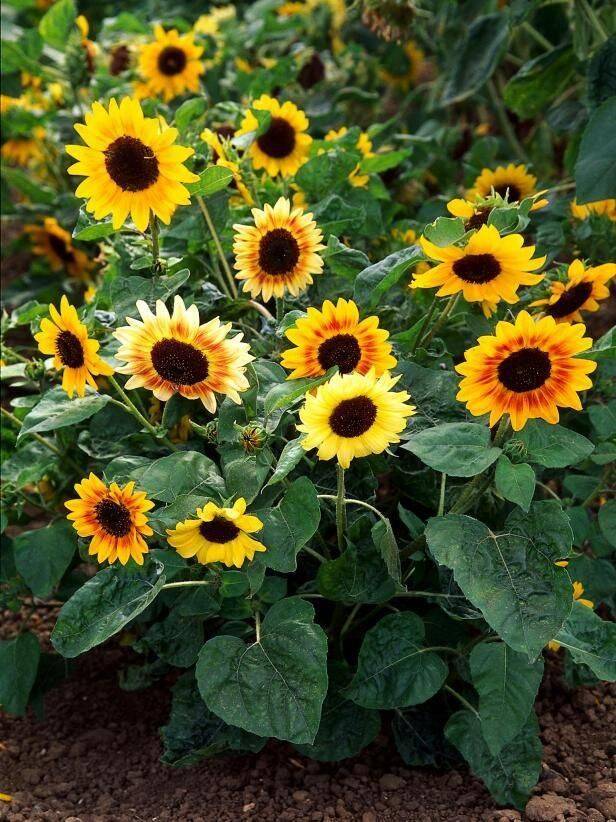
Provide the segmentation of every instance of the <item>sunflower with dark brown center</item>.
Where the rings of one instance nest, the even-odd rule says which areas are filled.
[[[467,191],[467,199],[472,202],[483,198],[487,198],[496,194],[510,203],[520,202],[528,197],[536,197],[545,192],[537,192],[537,178],[528,171],[525,165],[518,165],[510,164],[506,166],[499,166],[493,170],[484,168],[481,173],[475,180],[471,189]],[[536,199],[531,210],[537,210],[548,204],[548,199]]]
[[[246,515],[246,500],[240,497],[232,507],[219,507],[211,501],[202,508],[197,508],[195,519],[188,519],[177,524],[174,529],[167,530],[169,544],[184,558],[195,557],[200,564],[221,562],[228,567],[234,566],[240,568],[246,559],[252,560],[256,552],[266,551],[266,546],[249,536],[263,528],[263,523],[256,516]]]
[[[73,245],[71,236],[68,231],[62,228],[54,217],[45,217],[42,225],[33,224],[25,225],[24,230],[31,238],[33,254],[46,258],[53,271],[66,271],[72,276],[83,280],[87,280],[94,264],[84,252]]]
[[[270,112],[271,118],[266,129],[256,137],[247,152],[256,170],[263,169],[272,177],[277,175],[292,176],[307,159],[312,139],[306,132],[310,123],[305,114],[289,101],[281,103],[276,99],[264,94],[254,102],[246,114],[237,133],[237,136],[259,131],[259,122],[253,111]]]
[[[301,208],[293,209],[286,198],[280,198],[273,207],[266,203],[264,210],[252,209],[254,225],[248,226],[237,224],[232,227],[236,233],[234,243],[236,278],[245,281],[243,288],[256,298],[260,293],[265,302],[273,296],[280,298],[287,292],[295,297],[313,282],[313,274],[322,273],[323,261],[318,253],[325,247],[321,244],[322,234],[312,219],[312,213],[305,214]]]
[[[378,316],[370,316],[360,321],[358,306],[352,301],[339,298],[336,305],[326,299],[320,310],[313,307],[308,308],[306,316],[298,319],[294,326],[285,331],[285,335],[296,347],[284,351],[282,355],[282,366],[292,371],[288,379],[320,376],[336,365],[340,373],[344,374],[356,371],[364,375],[373,368],[377,376],[396,366],[397,361],[391,354],[392,346],[387,340],[390,332],[380,328]]]
[[[502,237],[494,226],[483,225],[470,239],[464,247],[453,246],[439,247],[422,237],[420,242],[424,251],[429,258],[438,261],[438,265],[424,273],[416,275],[412,284],[412,288],[429,288],[438,286],[437,296],[449,296],[461,291],[466,301],[488,303],[494,306],[501,300],[511,304],[518,301],[517,290],[522,285],[533,285],[539,282],[543,275],[531,274],[545,263],[545,257],[533,258],[535,246],[525,246],[522,234],[512,234]]]
[[[352,459],[382,452],[391,444],[399,442],[399,435],[406,426],[407,418],[415,413],[415,407],[407,403],[409,396],[406,392],[394,392],[390,390],[401,377],[392,377],[388,372],[378,377],[372,369],[368,374],[337,374],[306,397],[305,403],[300,412],[301,424],[296,429],[306,435],[301,444],[306,451],[316,447],[319,459],[326,460],[336,457],[342,468],[348,468]]]
[[[142,320],[129,319],[130,325],[117,329],[113,334],[122,344],[115,356],[126,363],[117,371],[131,375],[124,387],[128,389],[144,387],[152,391],[157,400],[166,401],[176,392],[189,399],[200,399],[206,408],[214,414],[216,407],[216,393],[228,396],[233,402],[240,403],[239,393],[249,388],[244,368],[253,358],[249,352],[249,344],[242,342],[242,333],[230,338],[231,324],[222,325],[218,317],[201,325],[197,306],[186,308],[182,299],[176,295],[172,316],[162,301],[157,302],[155,315],[144,301],[139,301],[136,305]]]
[[[41,353],[54,357],[54,367],[63,373],[62,386],[71,399],[74,393],[81,397],[85,395],[86,383],[97,391],[96,375],[111,375],[115,370],[98,356],[99,342],[89,338],[86,327],[79,320],[75,307],[69,304],[67,297],[62,296],[59,312],[53,305],[49,306],[51,319],[45,318],[41,321],[41,331],[34,335]]]
[[[196,93],[199,88],[199,78],[205,71],[203,63],[200,59],[204,48],[195,45],[193,32],[181,36],[175,28],[167,32],[159,25],[155,25],[154,30],[155,41],[142,46],[139,61],[139,71],[144,80],[138,91],[141,96],[162,96],[167,103],[177,96],[190,92]]]
[[[599,301],[609,297],[610,292],[608,284],[611,279],[616,273],[616,264],[609,263],[594,267],[585,268],[584,263],[579,259],[573,261],[569,266],[567,274],[567,281],[554,281],[551,285],[550,297],[533,302],[530,306],[544,306],[543,310],[545,314],[552,317],[558,322],[582,321],[582,311],[596,312],[599,307]]]
[[[149,551],[144,536],[151,536],[153,532],[149,525],[146,513],[154,507],[154,503],[147,499],[146,492],[134,491],[135,483],[130,482],[122,488],[113,482],[108,488],[95,474],[90,473],[89,477],[74,486],[79,497],[64,503],[71,513],[67,517],[81,538],[90,538],[89,555],[96,555],[99,564],[107,561],[111,564],[117,560],[124,566],[131,557],[139,565],[143,564],[143,555]]]
[[[593,385],[587,375],[595,370],[596,362],[575,356],[592,347],[592,338],[584,337],[585,325],[556,324],[552,316],[534,320],[525,310],[517,316],[515,323],[503,322],[497,324],[494,336],[484,336],[479,339],[478,345],[465,353],[465,361],[455,368],[463,377],[457,399],[465,403],[470,413],[476,416],[490,413],[490,426],[494,426],[504,414],[510,414],[513,430],[521,430],[529,419],[540,418],[550,423],[557,423],[559,419],[558,406],[581,410],[582,406],[577,392],[589,389]]]

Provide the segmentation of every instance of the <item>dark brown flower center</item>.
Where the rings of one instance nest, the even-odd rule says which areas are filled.
[[[216,515],[210,522],[201,522],[199,529],[200,534],[207,540],[214,543],[223,544],[231,541],[239,534],[240,530],[234,523],[222,516]]]
[[[117,76],[127,69],[130,65],[130,52],[128,48],[125,44],[120,44],[113,49],[109,65],[109,71],[112,76]]]
[[[526,347],[511,354],[498,365],[498,377],[501,383],[508,389],[516,393],[522,393],[537,389],[544,385],[551,373],[551,362],[548,354],[535,347]]]
[[[481,284],[489,282],[498,276],[501,270],[500,264],[492,254],[468,254],[453,263],[453,271],[458,277],[468,283]]]
[[[349,438],[358,437],[365,433],[373,424],[376,418],[377,412],[376,404],[365,395],[341,401],[331,414],[329,420],[330,426],[334,433],[341,437]]]
[[[478,229],[487,223],[488,218],[490,214],[490,208],[481,208],[474,213],[465,223],[465,229],[467,230]]]
[[[261,135],[257,138],[257,144],[262,151],[271,158],[283,158],[288,156],[293,152],[295,145],[295,130],[285,118],[272,117],[269,127],[266,132]]]
[[[85,360],[83,347],[81,342],[75,334],[67,330],[63,330],[58,335],[56,339],[56,349],[61,360],[64,366],[71,368],[79,368],[84,365]]]
[[[325,66],[321,58],[318,53],[314,52],[310,59],[303,65],[298,75],[298,83],[305,89],[309,89],[325,78]]]
[[[262,238],[259,247],[259,267],[269,275],[279,275],[291,273],[300,259],[300,249],[296,240],[288,229],[277,228],[267,232]]]
[[[185,69],[187,62],[186,52],[182,49],[174,46],[167,46],[159,54],[157,63],[159,71],[166,76],[173,76],[179,74]]]
[[[109,498],[105,498],[98,503],[95,508],[96,517],[99,524],[109,535],[116,537],[123,537],[130,533],[132,526],[132,519],[130,511],[126,506],[115,501]]]
[[[517,185],[510,183],[505,183],[493,188],[495,193],[500,195],[504,199],[508,199],[509,202],[516,202],[520,200],[521,192]]]
[[[192,345],[173,339],[164,339],[156,342],[151,351],[151,358],[153,367],[162,378],[176,385],[193,385],[207,379],[209,368],[208,361],[205,355]]]
[[[125,135],[113,141],[105,151],[105,166],[111,178],[122,190],[134,192],[145,190],[153,185],[159,177],[159,168],[158,161],[152,150],[137,138]]]
[[[556,319],[565,317],[577,311],[586,301],[592,292],[592,284],[589,282],[582,282],[563,292],[556,302],[546,308],[546,314]]]
[[[54,253],[59,257],[62,262],[69,263],[74,261],[74,252],[70,249],[62,238],[54,234],[50,233],[48,236],[50,246]]]
[[[355,369],[361,358],[361,350],[356,337],[350,334],[338,334],[326,340],[319,346],[317,356],[319,362],[325,372],[334,366],[338,366],[340,373],[350,373]]]

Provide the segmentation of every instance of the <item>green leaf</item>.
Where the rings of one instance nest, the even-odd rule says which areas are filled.
[[[137,468],[131,472],[131,478],[136,480],[141,490],[145,490],[149,497],[168,503],[173,503],[179,496],[190,495],[219,498],[226,493],[224,482],[214,462],[203,454],[193,451],[183,451],[174,453],[151,462],[146,468]]]
[[[506,499],[520,506],[524,511],[528,511],[534,494],[535,486],[535,474],[531,466],[526,463],[513,464],[506,455],[501,454],[496,464],[495,483],[498,492]]]
[[[399,548],[390,521],[379,519],[379,521],[373,525],[371,533],[373,542],[380,554],[386,566],[388,573],[392,580],[401,585],[401,569]]]
[[[266,740],[226,724],[209,710],[201,698],[193,672],[187,672],[180,677],[172,688],[172,698],[171,711],[167,725],[161,728],[161,736],[164,750],[161,762],[175,767],[193,765],[205,758],[212,757],[228,751],[249,751],[257,754],[265,744]]]
[[[88,212],[82,207],[80,209],[78,219],[72,234],[73,238],[80,241],[95,241],[111,235],[116,231],[113,226],[112,221],[94,221]]]
[[[554,562],[568,554],[572,541],[572,534],[567,518],[556,501],[533,502],[528,515],[516,509],[508,518],[502,534],[496,534],[482,523],[468,516],[450,515],[429,520],[425,536],[431,552],[438,563],[453,570],[455,580],[464,594],[482,613],[488,623],[512,649],[527,654],[532,661],[564,623],[571,609],[572,589],[568,575]]]
[[[271,607],[262,623],[260,639],[247,646],[241,639],[231,636],[216,636],[205,644],[199,656],[196,672],[200,692],[208,708],[227,723],[261,736],[278,738],[297,743],[313,743],[319,727],[322,704],[327,691],[327,639],[321,628],[314,624],[314,610],[309,603],[295,597],[280,601]]]
[[[580,462],[590,455],[594,448],[593,443],[582,435],[558,425],[548,423],[542,420],[537,419],[529,421],[522,430],[514,434],[513,440],[520,440],[526,448],[526,457],[529,461],[551,468],[561,468]]]
[[[441,768],[451,767],[452,763],[458,759],[457,753],[444,737],[444,719],[442,710],[434,709],[430,710],[426,704],[420,707],[410,708],[403,711],[396,710],[391,726],[396,747],[404,763],[415,767],[430,766]]]
[[[206,106],[206,101],[204,97],[194,97],[183,102],[176,110],[174,118],[174,125],[181,133],[194,120],[198,118],[205,112]]]
[[[613,400],[605,405],[594,405],[587,409],[592,425],[600,439],[606,439],[616,437],[616,400]]]
[[[344,187],[350,174],[358,164],[359,154],[353,151],[330,150],[317,155],[306,162],[298,171],[295,176],[296,183],[306,194],[310,202],[317,202],[325,197],[333,191],[338,191]]]
[[[0,641],[0,705],[4,711],[10,714],[21,716],[25,714],[30,694],[35,682],[36,678],[40,655],[40,650],[37,638],[31,632],[22,632],[12,640]]]
[[[46,527],[21,533],[14,540],[15,563],[18,571],[35,596],[43,598],[49,597],[71,563],[77,544],[77,536],[71,523],[65,520],[60,520]]]
[[[114,566],[102,570],[75,592],[62,608],[51,636],[52,644],[63,657],[73,658],[103,642],[118,632],[154,600],[165,582],[165,576],[162,564],[155,561],[147,563],[139,573]]]
[[[599,361],[612,360],[616,359],[616,349],[615,328],[611,328],[601,337],[596,341],[591,350],[580,355],[584,358]]]
[[[364,269],[357,277],[355,282],[354,299],[367,309],[373,308],[378,304],[385,293],[389,291],[412,265],[424,259],[424,255],[419,246],[413,245],[391,254],[380,261]]]
[[[501,455],[501,448],[490,446],[490,430],[487,426],[476,423],[462,422],[460,423],[445,423],[419,432],[410,438],[402,447],[412,453],[434,470],[456,477],[470,477],[480,473],[490,466]]]
[[[40,20],[38,29],[42,38],[53,47],[64,51],[70,34],[75,27],[77,12],[74,0],[58,0],[45,14]]]
[[[36,483],[46,475],[56,462],[57,456],[47,448],[35,441],[30,441],[17,451],[9,458],[4,460],[1,465],[0,474],[3,483],[12,483],[16,488],[21,488],[31,483]]]
[[[388,572],[383,559],[372,540],[365,537],[360,539],[355,543],[351,543],[341,556],[321,564],[317,574],[317,584],[319,592],[328,599],[336,602],[355,603],[381,603],[390,599],[396,591],[396,587]]]
[[[539,737],[539,727],[535,714],[531,713],[523,729],[496,755],[491,754],[482,735],[482,727],[480,718],[469,711],[464,710],[456,713],[450,717],[445,729],[445,736],[461,753],[473,772],[483,780],[491,794],[499,804],[523,809],[539,777],[541,766],[542,747]]]
[[[416,431],[422,428],[436,426],[440,423],[458,420],[464,415],[463,407],[456,399],[456,395],[459,389],[459,381],[455,374],[448,370],[426,368],[409,361],[399,361],[397,370],[403,373],[400,388],[404,387],[411,395],[411,401],[417,407],[417,412],[412,421],[412,430]]]
[[[460,218],[455,217],[451,218],[445,217],[438,217],[434,222],[427,224],[423,232],[426,239],[435,245],[441,247],[452,245],[463,237],[466,231],[464,221]]]
[[[504,90],[503,98],[507,107],[523,119],[530,119],[545,111],[554,99],[567,88],[575,71],[575,60],[571,47],[564,45],[546,52],[524,64],[513,78],[509,80]]]
[[[603,504],[599,509],[598,518],[600,528],[603,534],[610,544],[616,547],[616,500],[612,499]]]
[[[363,158],[360,164],[360,170],[362,174],[380,173],[389,169],[397,167],[402,162],[410,155],[410,151],[406,149],[404,150],[391,151],[377,154]]]
[[[599,679],[607,681],[616,681],[616,623],[603,620],[590,608],[578,602],[574,602],[570,615],[561,631],[556,635],[555,640],[568,650],[576,663],[588,666]]]
[[[465,99],[482,87],[494,72],[508,41],[509,31],[508,15],[498,12],[477,18],[470,26],[463,41],[456,50],[453,62],[448,71],[448,78],[442,96],[443,104],[448,105]]]
[[[104,296],[111,310],[115,313],[118,325],[123,324],[128,316],[133,317],[138,316],[136,305],[137,300],[144,300],[153,309],[158,299],[166,302],[189,278],[191,272],[187,269],[183,269],[171,275],[162,276],[158,278],[147,278],[136,276],[123,276],[115,278],[111,283],[107,292],[105,285],[98,293],[98,298]]]
[[[226,188],[231,182],[233,178],[232,172],[227,168],[215,165],[207,168],[199,175],[199,182],[191,183],[187,183],[186,186],[192,196],[208,197]]]
[[[301,444],[301,437],[286,443],[279,457],[275,470],[265,486],[266,487],[279,483],[297,466],[306,452]]]
[[[364,252],[347,246],[338,239],[335,235],[331,234],[329,237],[326,250],[323,253],[323,258],[332,272],[337,275],[354,279],[358,272],[370,265],[369,259]]]
[[[587,76],[588,84],[588,97],[592,107],[597,107],[605,101],[616,94],[616,34],[612,35],[594,54],[589,64]]]
[[[529,662],[526,656],[513,650],[504,643],[484,642],[475,646],[470,656],[470,667],[473,684],[479,695],[479,711],[483,737],[492,755],[497,755],[502,748],[514,739],[524,726],[532,710],[538,689],[543,675],[544,663],[541,657],[534,662]]]
[[[385,616],[372,628],[366,632],[359,654],[357,671],[347,691],[347,696],[362,707],[377,709],[390,709],[419,704],[431,698],[442,686],[448,674],[448,667],[438,654],[423,646],[425,631],[423,621],[414,613],[407,611]]]
[[[258,513],[264,524],[264,528],[258,534],[259,541],[263,543],[267,549],[261,556],[267,567],[279,572],[287,573],[295,570],[297,553],[311,539],[319,525],[321,512],[316,490],[312,482],[306,477],[300,477],[291,484],[282,500],[277,507]]]
[[[593,112],[582,136],[575,168],[576,200],[580,204],[612,198],[616,195],[616,131],[613,127],[616,117],[616,95],[607,100]]]
[[[290,407],[295,403],[303,398],[307,392],[329,380],[337,371],[337,366],[328,370],[325,374],[315,378],[303,378],[295,380],[290,380],[273,386],[266,395],[264,403],[264,409],[266,417],[269,417],[276,412]]]
[[[34,203],[38,204],[49,205],[53,204],[57,196],[53,190],[37,181],[23,171],[3,165],[0,170],[0,174],[8,183],[21,192]]]
[[[71,400],[62,388],[58,387],[46,392],[23,420],[23,424],[18,435],[18,440],[22,438],[28,433],[49,431],[70,426],[74,426],[98,412],[109,402],[109,396],[91,393],[81,397],[73,397]]]
[[[150,626],[145,634],[135,645],[135,649],[143,652],[149,649],[165,662],[172,666],[187,668],[193,665],[196,661],[204,640],[203,621],[184,617],[174,610],[165,619]]]

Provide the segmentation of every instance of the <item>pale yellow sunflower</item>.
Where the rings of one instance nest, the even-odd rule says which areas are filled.
[[[607,284],[616,273],[616,264],[609,263],[594,267],[585,268],[584,263],[578,259],[569,264],[567,282],[556,281],[551,284],[551,293],[548,298],[535,301],[530,306],[545,306],[543,310],[545,314],[552,317],[558,322],[582,321],[581,311],[596,312],[600,307],[598,301],[609,297],[610,291]]]
[[[155,41],[142,46],[139,58],[139,72],[144,79],[145,87],[144,91],[150,96],[162,96],[166,103],[180,95],[190,92],[196,93],[199,88],[199,77],[205,71],[203,63],[200,59],[204,49],[194,44],[194,32],[180,35],[175,28],[167,32],[159,25],[154,25]]]
[[[467,199],[471,201],[481,198],[489,197],[493,192],[499,195],[510,203],[520,202],[528,197],[536,197],[544,192],[538,192],[536,188],[537,178],[528,171],[524,164],[516,165],[511,163],[506,166],[498,166],[493,170],[484,168],[481,173],[475,180],[471,189],[466,192]],[[545,199],[536,199],[531,210],[537,210],[547,205],[549,201]]]
[[[593,202],[582,205],[578,205],[575,199],[570,204],[571,213],[576,219],[585,220],[592,216],[604,216],[608,218],[612,221],[616,221],[616,199],[611,199]]]
[[[73,245],[71,235],[59,225],[57,219],[53,217],[45,217],[42,225],[28,224],[24,226],[24,230],[30,237],[34,254],[45,257],[53,271],[65,270],[72,276],[79,279],[87,279],[94,265],[93,261],[81,250]]]

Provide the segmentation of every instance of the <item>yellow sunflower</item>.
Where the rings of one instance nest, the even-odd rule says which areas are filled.
[[[406,91],[418,82],[425,68],[424,53],[414,42],[410,41],[403,45],[394,44],[390,47],[389,52],[381,70],[381,75],[386,82],[402,91]]]
[[[436,267],[416,276],[412,284],[412,288],[429,288],[440,286],[436,296],[448,296],[462,291],[465,300],[471,302],[484,301],[495,303],[502,299],[511,304],[518,301],[517,290],[520,285],[534,285],[542,279],[543,275],[529,273],[540,268],[545,262],[546,257],[534,258],[535,246],[523,246],[524,238],[519,234],[512,234],[502,237],[494,226],[484,225],[470,237],[465,247],[452,246],[438,247],[422,237],[420,243],[427,256],[439,262]]]
[[[200,399],[206,409],[213,413],[217,410],[215,393],[226,395],[235,403],[240,403],[239,392],[245,391],[249,385],[244,368],[253,358],[249,352],[249,345],[243,342],[241,333],[232,338],[227,337],[232,324],[222,325],[218,317],[200,325],[199,311],[195,305],[186,308],[182,299],[176,295],[171,317],[163,301],[156,302],[156,315],[143,300],[135,304],[143,320],[127,318],[128,325],[115,330],[114,335],[122,344],[115,356],[126,363],[117,370],[121,373],[131,375],[124,388],[131,389],[146,387],[158,400],[167,401],[175,392],[189,399]]]
[[[594,602],[583,597],[584,591],[584,587],[582,583],[578,581],[573,581],[573,600],[578,602],[585,607],[592,609],[594,608]],[[559,642],[553,640],[548,643],[548,648],[553,651],[557,651],[561,647]]]
[[[575,199],[571,202],[570,208],[572,214],[576,219],[585,220],[594,215],[607,217],[612,221],[616,221],[616,199],[611,199],[593,202],[582,205],[578,205]]]
[[[204,129],[200,136],[203,141],[209,146],[212,151],[212,161],[217,165],[229,169],[233,176],[232,187],[236,188],[245,203],[249,205],[253,205],[254,201],[246,185],[244,184],[239,164],[229,159],[228,153],[225,148],[224,141],[233,136],[234,132],[232,128],[223,126],[215,131],[208,128]]]
[[[178,133],[176,129],[168,127],[158,118],[145,118],[138,101],[125,96],[120,105],[112,98],[107,111],[98,101],[93,104],[91,113],[86,114],[86,124],[76,124],[75,128],[87,145],[66,145],[66,152],[79,161],[68,168],[69,173],[87,177],[77,188],[76,195],[88,199],[86,207],[98,221],[111,213],[114,229],[120,228],[130,213],[137,228],[143,232],[147,227],[151,211],[167,225],[178,205],[188,205],[190,201],[189,192],[182,183],[196,182],[200,178],[185,168],[184,161],[193,154],[193,149],[173,145]]]
[[[471,189],[467,191],[467,199],[472,200],[488,197],[494,192],[511,203],[520,202],[527,197],[536,196],[543,193],[536,190],[537,177],[529,173],[525,165],[515,165],[511,163],[506,166],[499,166],[493,170],[484,168],[481,173],[475,180]],[[547,205],[549,201],[545,199],[539,199],[534,202],[531,210],[537,210]]]
[[[214,37],[219,33],[221,25],[233,20],[236,16],[236,10],[232,4],[212,9],[209,13],[201,15],[194,24],[194,31],[198,33]]]
[[[247,151],[256,170],[263,169],[272,177],[278,174],[285,176],[293,175],[307,159],[312,139],[306,132],[310,123],[305,114],[289,101],[282,103],[264,93],[260,98],[256,100],[246,114],[237,133],[237,137],[258,130],[259,123],[253,111],[263,111],[271,113],[271,119],[267,130],[256,138]]]
[[[302,209],[291,209],[291,203],[281,196],[273,207],[266,203],[264,210],[252,209],[254,225],[248,226],[238,224],[234,225],[235,236],[233,249],[236,257],[234,266],[237,270],[236,279],[245,281],[242,288],[256,298],[260,293],[265,302],[273,296],[281,299],[287,291],[295,297],[313,282],[312,274],[321,274],[323,267],[323,261],[318,252],[322,250],[322,233],[312,218],[312,213],[304,213]]]
[[[455,198],[447,203],[447,209],[454,217],[458,217],[464,220],[466,230],[477,229],[486,224],[492,208],[490,204],[482,204],[459,198]]]
[[[48,306],[52,320],[45,318],[41,320],[41,331],[34,336],[41,353],[54,356],[54,365],[57,370],[63,370],[62,387],[71,399],[75,391],[80,398],[85,395],[86,383],[96,390],[98,386],[93,376],[100,375],[107,376],[113,374],[114,369],[100,358],[97,352],[100,348],[98,341],[88,338],[87,328],[79,321],[75,307],[69,304],[67,297],[62,296],[59,311],[52,305]]]
[[[399,434],[405,429],[407,418],[415,413],[415,407],[407,403],[409,396],[405,391],[395,392],[390,390],[401,377],[386,373],[378,377],[372,369],[368,374],[336,374],[326,383],[318,387],[314,394],[308,394],[300,413],[301,424],[296,429],[306,435],[301,444],[306,451],[316,447],[319,459],[326,460],[336,457],[342,468],[348,468],[352,459],[382,452],[390,445],[400,441]]]
[[[23,167],[31,167],[42,164],[45,158],[41,143],[45,139],[46,133],[44,128],[39,126],[34,128],[32,133],[34,137],[20,136],[10,138],[3,143],[0,152],[2,157],[9,163]]]
[[[372,143],[366,132],[361,132],[357,141],[356,147],[363,157],[371,157],[375,155],[372,149]],[[360,174],[360,165],[357,165],[353,171],[349,175],[349,183],[355,187],[363,187],[367,185],[369,181],[369,174]],[[337,130],[331,130],[326,134],[324,140],[333,142],[344,136],[349,130],[344,126]]]
[[[377,377],[396,366],[397,361],[391,354],[392,345],[386,341],[390,333],[379,327],[379,317],[370,316],[360,321],[358,307],[353,301],[339,298],[336,305],[327,299],[320,310],[313,307],[308,308],[306,317],[299,318],[294,327],[285,331],[285,335],[297,347],[283,351],[281,365],[292,371],[288,379],[319,376],[336,365],[343,375],[354,371],[364,375],[373,368]]]
[[[494,336],[483,336],[478,339],[478,345],[465,352],[465,362],[456,366],[456,371],[464,376],[457,397],[475,417],[490,412],[490,426],[494,426],[504,414],[509,413],[514,431],[521,430],[529,419],[540,418],[555,425],[559,419],[558,407],[582,408],[577,392],[592,388],[592,383],[587,375],[596,370],[596,362],[575,356],[592,347],[592,339],[584,336],[585,328],[583,324],[557,324],[551,316],[535,320],[524,310],[518,314],[514,324],[502,321],[497,323]]]
[[[596,312],[599,308],[598,301],[609,297],[610,291],[606,284],[616,273],[616,264],[610,263],[586,269],[583,262],[579,259],[573,261],[568,267],[568,282],[557,281],[552,283],[550,297],[533,302],[530,306],[545,306],[544,313],[552,317],[558,322],[582,321],[581,311]]]
[[[144,79],[147,92],[151,96],[162,96],[166,103],[188,91],[195,93],[199,90],[199,76],[204,73],[204,66],[200,58],[203,48],[194,44],[194,32],[180,35],[175,28],[167,32],[159,25],[154,25],[155,41],[142,46],[139,58],[139,72]]]
[[[244,498],[239,498],[232,507],[219,507],[210,501],[202,508],[197,508],[195,519],[188,519],[177,524],[175,528],[167,531],[169,544],[184,558],[196,557],[199,563],[221,562],[228,567],[234,566],[240,568],[246,559],[252,560],[256,552],[262,552],[266,550],[265,546],[251,537],[250,534],[260,531],[263,527],[261,520],[255,516],[245,514],[246,502]]]
[[[154,503],[147,499],[146,493],[134,490],[135,482],[130,482],[122,488],[113,482],[108,488],[95,474],[90,473],[89,477],[74,486],[79,498],[67,501],[65,505],[71,512],[67,517],[81,538],[92,538],[89,548],[89,555],[96,555],[99,563],[107,561],[111,564],[118,559],[123,566],[132,557],[139,566],[143,564],[143,556],[149,550],[143,536],[150,536],[154,533],[148,524],[146,513],[154,507]]]
[[[71,276],[81,279],[87,279],[89,271],[95,266],[92,260],[81,250],[73,246],[71,235],[60,226],[56,218],[46,217],[42,225],[28,224],[24,226],[24,231],[31,237],[33,254],[45,257],[53,271],[66,270]]]

